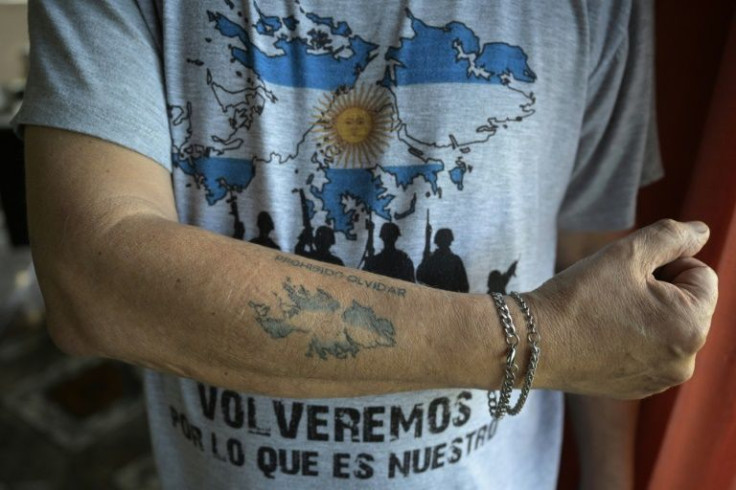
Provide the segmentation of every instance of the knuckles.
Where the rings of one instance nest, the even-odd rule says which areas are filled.
[[[670,316],[673,320],[675,328],[671,329],[673,341],[681,351],[692,356],[699,351],[705,344],[709,333],[711,321],[717,298],[717,291],[704,299],[681,309]]]
[[[691,318],[687,320],[681,318],[678,325],[672,329],[671,337],[668,344],[669,356],[675,359],[685,359],[694,356],[704,345],[707,339],[709,322],[704,323]]]
[[[667,387],[677,386],[691,379],[694,373],[694,357],[690,362],[679,364],[670,368],[668,372],[663,376],[662,380]]]
[[[718,285],[719,281],[717,273],[710,266],[703,269],[706,276],[704,279],[704,289],[706,292],[705,299],[707,315],[713,315],[718,298]]]

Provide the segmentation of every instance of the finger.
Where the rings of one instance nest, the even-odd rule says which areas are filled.
[[[673,261],[658,268],[654,272],[654,277],[658,280],[672,283],[675,278],[681,273],[688,269],[696,267],[707,267],[707,265],[698,259],[691,257],[681,257]]]
[[[715,308],[718,294],[718,277],[714,270],[702,263],[693,267],[685,268],[672,278],[671,283],[679,288],[688,292],[699,301],[706,306],[708,313],[711,314]]]
[[[679,222],[669,219],[665,219],[641,229],[625,238],[624,241],[630,243],[633,253],[633,258],[641,263],[649,273],[662,266],[682,257],[692,257],[700,251],[709,238],[709,230],[706,224],[699,221],[687,222]]]

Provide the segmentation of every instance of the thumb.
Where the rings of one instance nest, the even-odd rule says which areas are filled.
[[[669,219],[665,219],[643,228],[628,236],[625,240],[630,240],[633,251],[634,259],[644,267],[647,274],[662,266],[682,257],[692,257],[700,251],[709,238],[709,229],[705,223],[699,221],[681,222]]]

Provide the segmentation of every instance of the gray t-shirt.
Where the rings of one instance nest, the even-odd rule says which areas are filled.
[[[489,0],[361,2],[354,1],[106,0],[30,0],[31,67],[25,101],[14,123],[52,126],[90,134],[133,149],[171,170],[180,221],[284,251],[282,259],[300,266],[300,255],[458,292],[531,290],[553,275],[557,229],[610,230],[632,226],[637,188],[660,175],[653,113],[651,2],[638,0],[546,2]],[[555,488],[561,439],[562,394],[534,390],[520,416],[505,418],[493,435],[484,392],[462,388],[343,399],[287,399],[236,392],[149,370],[144,377],[156,463],[165,489],[294,488]],[[312,335],[312,357],[350,357],[351,337],[320,339],[318,333],[296,331],[289,335]],[[259,329],[258,305],[251,305],[253,317],[243,328]],[[368,284],[351,275],[346,280],[381,290],[382,283]],[[382,338],[363,340],[380,350]],[[272,292],[283,300],[290,291]]]

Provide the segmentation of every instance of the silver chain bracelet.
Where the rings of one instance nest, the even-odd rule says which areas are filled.
[[[495,292],[491,294],[497,309],[502,325],[508,349],[504,369],[504,375],[498,396],[494,390],[489,391],[488,396],[489,411],[493,419],[493,426],[492,430],[495,434],[495,429],[498,422],[507,413],[511,415],[517,415],[523,407],[530,392],[540,353],[539,343],[542,338],[537,330],[535,320],[526,302],[520,294],[516,292],[509,293],[519,305],[527,324],[527,338],[531,352],[530,358],[519,398],[514,406],[510,406],[510,400],[518,369],[516,362],[517,347],[520,339],[517,333],[509,310],[503,296]]]
[[[498,397],[493,390],[489,391],[488,396],[488,405],[491,416],[496,420],[501,420],[508,411],[511,392],[514,385],[518,367],[515,362],[516,354],[516,349],[520,340],[517,334],[508,308],[503,297],[500,293],[494,292],[491,294],[497,309],[502,325],[504,331],[505,339],[508,348],[504,370],[504,375],[500,391]]]
[[[514,291],[509,294],[514,298],[518,304],[525,318],[527,325],[527,340],[530,347],[531,353],[523,385],[522,384],[520,396],[515,407],[508,409],[508,413],[512,415],[517,415],[523,406],[530,392],[533,380],[539,359],[540,351],[539,344],[541,340],[541,336],[537,330],[535,320],[526,302],[520,294]]]

